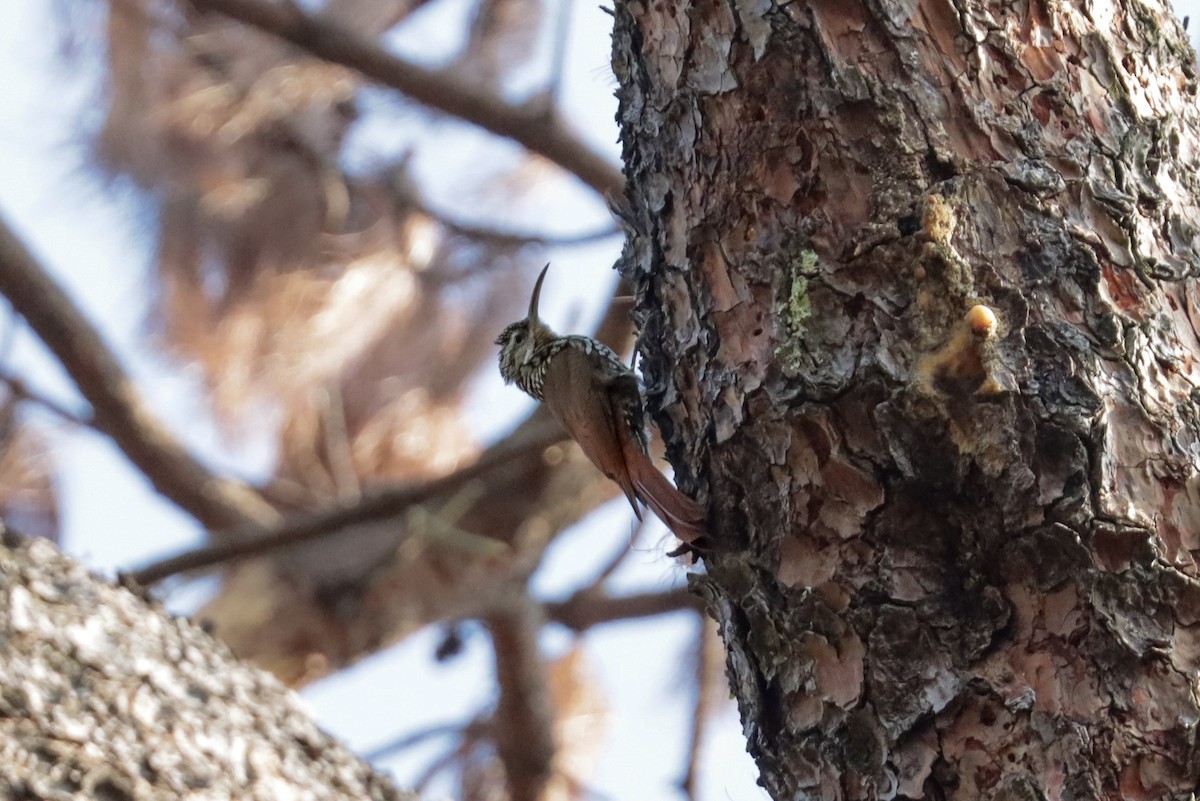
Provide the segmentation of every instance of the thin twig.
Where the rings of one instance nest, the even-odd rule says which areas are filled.
[[[94,421],[90,411],[84,412],[76,412],[56,401],[32,389],[20,378],[0,370],[0,383],[7,385],[13,397],[19,401],[29,402],[45,409],[66,422],[83,427],[91,427]]]
[[[328,18],[260,0],[191,0],[198,9],[218,12],[290,42],[319,58],[351,68],[377,83],[394,88],[416,101],[519,143],[529,151],[543,156],[574,175],[601,195],[622,193],[624,181],[620,172],[576,137],[572,136],[556,118],[549,119],[537,109],[515,106],[454,77],[406,62]]]
[[[228,563],[318,539],[355,524],[392,517],[443,494],[453,492],[465,484],[531,451],[545,448],[562,441],[566,434],[552,422],[531,427],[520,435],[515,434],[486,451],[475,463],[449,475],[420,484],[367,493],[353,505],[335,507],[290,518],[275,527],[252,526],[232,531],[218,543],[179,554],[125,574],[122,579],[142,587],[147,587],[176,574]]]
[[[0,292],[55,355],[93,410],[93,427],[109,436],[158,491],[210,528],[226,528],[274,522],[277,516],[272,507],[247,484],[215,474],[194,458],[149,411],[117,359],[66,293],[53,281],[4,220],[0,218]]]
[[[506,542],[466,530],[457,525],[483,495],[484,489],[481,481],[466,481],[437,510],[431,510],[419,503],[405,511],[405,531],[415,539],[427,542],[435,542],[444,547],[480,557],[497,556],[510,552],[510,547]]]
[[[563,601],[545,603],[543,608],[547,619],[579,632],[601,624],[654,616],[685,610],[698,612],[703,610],[703,601],[684,587],[664,591],[618,596],[610,596],[593,592],[578,592]]]
[[[364,754],[362,758],[371,763],[380,761],[430,739],[448,736],[465,736],[473,734],[477,736],[487,732],[491,721],[478,717],[469,721],[456,723],[440,724],[415,731],[399,737]]]
[[[611,223],[594,231],[559,236],[508,229],[494,225],[471,223],[431,206],[402,171],[397,169],[395,176],[387,185],[401,203],[413,210],[432,219],[451,234],[473,240],[491,242],[500,246],[519,247],[538,245],[543,246],[570,247],[587,245],[622,233],[621,229]]]
[[[588,232],[559,236],[544,234],[538,234],[472,224],[453,219],[442,213],[432,210],[426,206],[416,205],[417,209],[433,219],[451,233],[468,239],[491,242],[500,245],[515,247],[534,245],[550,245],[558,247],[572,247],[586,245],[612,237],[622,233],[619,229],[610,225]]]
[[[699,766],[705,728],[711,711],[712,685],[719,671],[713,663],[711,641],[716,630],[709,618],[702,616],[699,619],[699,629],[695,642],[695,653],[693,659],[695,670],[695,696],[691,725],[689,749],[684,776],[681,782],[681,787],[685,795],[692,801],[698,800]]]

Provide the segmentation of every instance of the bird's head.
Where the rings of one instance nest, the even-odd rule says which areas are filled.
[[[518,379],[522,372],[529,370],[534,363],[536,351],[547,341],[554,337],[554,332],[538,318],[538,303],[542,286],[549,264],[547,264],[538,277],[531,297],[528,316],[507,326],[497,338],[495,344],[500,346],[499,362],[501,375],[506,383],[521,383]]]

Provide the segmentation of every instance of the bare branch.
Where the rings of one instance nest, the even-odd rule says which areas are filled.
[[[694,660],[696,693],[691,724],[689,751],[681,787],[686,796],[693,801],[698,800],[699,762],[707,721],[711,711],[714,683],[722,678],[719,666],[714,664],[713,653],[713,640],[716,634],[714,623],[705,616],[699,619],[700,627],[696,637]]]
[[[624,181],[620,172],[576,137],[572,136],[556,118],[535,107],[514,106],[453,77],[406,62],[326,17],[304,13],[295,6],[252,0],[190,0],[199,10],[216,11],[290,42],[319,58],[348,67],[383,85],[391,87],[420,103],[512,140],[557,164],[603,196],[622,194]]]
[[[41,407],[68,423],[85,427],[90,427],[95,423],[89,409],[86,413],[73,411],[62,404],[33,390],[20,378],[0,369],[0,383],[6,384],[13,397],[17,400],[31,403]]]
[[[511,801],[542,801],[548,780],[552,777],[555,751],[554,715],[538,641],[539,632],[544,621],[540,606],[527,595],[525,586],[515,589],[510,603],[483,619],[492,637],[499,696],[493,727],[495,747],[506,772],[509,794]]]
[[[490,719],[476,718],[465,722],[441,724],[424,728],[396,738],[389,742],[364,754],[363,758],[368,762],[375,763],[430,739],[449,736],[476,737],[487,734],[491,727]]]
[[[501,246],[516,247],[535,245],[552,245],[560,247],[581,246],[621,234],[623,230],[611,223],[598,229],[575,234],[555,235],[507,229],[501,226],[468,222],[431,206],[410,179],[398,169],[387,186],[397,200],[409,208],[432,219],[451,234],[474,240],[488,242]]]
[[[470,239],[492,242],[499,245],[516,247],[532,245],[551,245],[561,247],[586,245],[615,236],[621,233],[619,229],[611,225],[588,232],[559,236],[519,231],[473,224],[454,219],[440,212],[433,210],[426,206],[414,203],[415,208],[435,220],[449,232]]]
[[[459,489],[465,484],[531,451],[543,449],[564,440],[566,434],[556,425],[548,423],[521,427],[509,437],[488,449],[475,463],[456,472],[425,483],[368,493],[352,505],[335,507],[291,518],[274,527],[250,526],[234,530],[216,544],[185,552],[125,574],[122,579],[139,586],[147,587],[179,573],[225,564],[292,546],[335,533],[351,525],[395,516],[414,506]]]
[[[273,522],[277,516],[272,507],[251,488],[233,479],[218,476],[194,458],[149,411],[115,357],[65,292],[54,282],[6,223],[0,218],[0,291],[61,363],[93,410],[94,428],[108,435],[159,492],[210,528],[225,528]]]
[[[613,597],[592,591],[577,592],[564,601],[545,603],[544,608],[547,618],[577,632],[605,623],[660,615],[682,610],[703,611],[703,601],[684,587],[660,592]]]

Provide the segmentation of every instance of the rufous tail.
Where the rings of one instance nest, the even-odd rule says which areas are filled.
[[[682,493],[658,470],[647,456],[634,448],[626,448],[626,461],[637,496],[661,519],[679,540],[690,545],[694,544],[705,535],[705,512],[702,505]]]

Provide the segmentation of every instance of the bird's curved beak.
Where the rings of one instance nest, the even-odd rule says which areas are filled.
[[[538,305],[543,282],[550,265],[548,262],[539,275],[536,281],[531,298],[528,315],[528,319],[532,321],[538,321]]]

